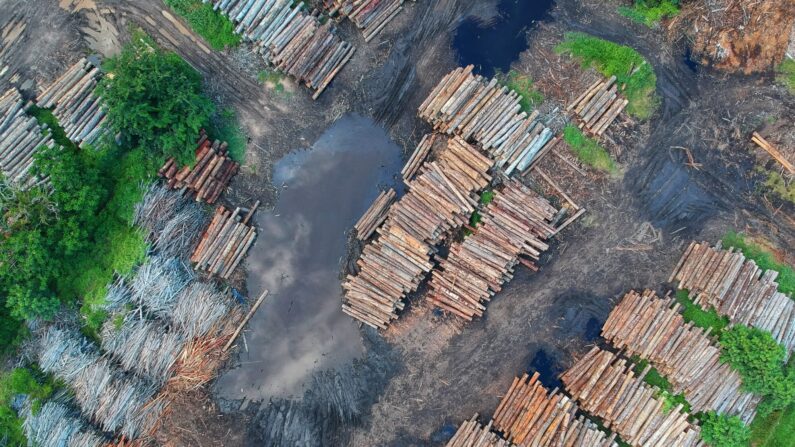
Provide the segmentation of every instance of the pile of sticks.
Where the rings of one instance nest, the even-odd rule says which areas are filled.
[[[553,136],[552,131],[536,120],[538,114],[536,110],[529,116],[521,110],[519,94],[499,84],[496,79],[489,80],[472,74],[473,66],[459,68],[446,75],[419,107],[419,116],[433,125],[435,129],[443,133],[459,135],[466,140],[477,142],[509,176],[516,169],[522,171],[530,164],[541,149]]]
[[[438,134],[432,133],[424,136],[401,171],[402,179],[406,182],[412,180],[432,151],[434,145],[438,138]]]
[[[493,200],[482,212],[482,223],[473,234],[460,243],[453,244],[447,259],[440,260],[441,269],[434,272],[430,281],[428,299],[431,304],[467,320],[482,316],[485,309],[484,303],[500,290],[503,283],[511,280],[514,267],[520,262],[535,271],[537,267],[534,263],[549,246],[544,242],[555,230],[549,224],[558,211],[544,198],[515,180],[509,180],[501,191],[495,191]],[[520,257],[527,256],[531,261]]]
[[[107,440],[80,416],[79,412],[74,410],[67,397],[57,397],[48,401],[34,410],[34,401],[30,398],[25,400],[20,413],[24,419],[23,428],[25,436],[30,444],[39,447],[63,447],[67,446],[84,447],[100,447],[107,446]]]
[[[38,180],[28,175],[33,162],[33,156],[37,149],[43,145],[51,147],[55,144],[47,131],[46,134],[35,118],[25,113],[26,106],[22,97],[16,89],[9,89],[0,99],[0,171],[5,178],[12,183],[25,187],[33,186]]]
[[[646,359],[670,381],[676,394],[684,393],[694,412],[715,411],[720,414],[738,415],[747,425],[753,420],[760,398],[751,393],[743,391],[741,377],[727,364],[720,361],[720,349],[709,336],[709,332],[685,322],[679,312],[680,306],[670,297],[658,298],[654,291],[647,290],[640,294],[634,291],[628,292],[610,314],[602,329],[602,335],[617,348]]]
[[[313,90],[313,99],[317,99],[355,52],[355,47],[340,38],[330,21],[322,25],[316,14],[307,14],[304,10],[304,3],[287,0],[204,0],[205,2],[212,1],[214,9],[219,10],[237,25],[235,31],[254,44],[268,62]]]
[[[387,24],[402,10],[403,6],[404,0],[324,0],[324,5],[332,16],[339,13],[349,18],[362,32],[366,42],[368,42],[382,31]]]
[[[203,201],[209,204],[214,204],[229,184],[239,168],[239,164],[231,159],[227,153],[227,143],[216,140],[212,142],[208,139],[206,132],[202,130],[196,151],[196,162],[193,168],[185,166],[180,169],[172,156],[158,171],[159,176],[165,178],[169,188],[189,191],[195,194],[195,201]]]
[[[566,110],[572,113],[579,122],[579,127],[594,135],[601,135],[626,107],[629,101],[618,94],[615,75],[606,80],[598,80],[576,99],[567,106]]]
[[[795,348],[795,302],[785,294],[778,291],[778,284],[775,280],[779,272],[772,270],[762,271],[753,260],[747,260],[742,253],[733,249],[723,250],[720,244],[713,248],[706,242],[692,242],[674,269],[669,281],[677,281],[679,289],[688,289],[694,302],[705,309],[713,308],[721,315],[727,316],[731,322],[755,327],[771,333],[774,339],[785,347],[789,356]]]
[[[368,239],[385,220],[390,207],[396,198],[396,192],[391,188],[387,191],[382,191],[373,203],[354,226],[358,239],[363,241]]]
[[[506,439],[518,446],[605,447],[616,447],[615,434],[609,436],[581,414],[577,416],[578,408],[574,402],[563,394],[554,389],[551,393],[538,381],[539,375],[536,371],[531,378],[526,373],[520,378],[515,378],[508,392],[501,401],[494,415],[494,428],[503,433]]]
[[[241,208],[237,208],[232,212],[219,205],[208,227],[203,234],[190,259],[195,265],[196,270],[200,270],[227,279],[244,257],[256,238],[256,229],[248,224],[257,206],[247,212],[245,216],[241,216]]]
[[[665,400],[655,397],[657,390],[642,380],[651,368],[650,364],[637,378],[625,361],[612,353],[595,347],[560,376],[569,393],[580,403],[584,410],[604,421],[606,427],[618,433],[623,440],[634,446],[663,447],[675,446],[684,447],[705,445],[700,438],[700,428],[688,421],[689,414],[682,411],[682,403],[669,411],[664,411]]]
[[[38,96],[37,105],[43,108],[52,109],[53,113],[63,128],[69,140],[78,145],[95,143],[106,131],[105,125],[107,118],[102,98],[94,95],[94,90],[102,75],[101,71],[90,62],[83,58],[70,68]]]
[[[492,422],[483,427],[478,421],[478,415],[476,414],[469,420],[461,424],[455,434],[446,445],[446,447],[510,447],[514,445],[503,439],[491,430]]]
[[[790,175],[795,174],[795,165],[791,162],[774,146],[755,131],[752,135],[752,141],[769,154],[773,158],[785,168]]]

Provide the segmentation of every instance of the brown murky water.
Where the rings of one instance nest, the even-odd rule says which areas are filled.
[[[281,189],[279,200],[274,210],[257,214],[258,239],[247,258],[248,288],[252,300],[267,288],[271,293],[247,327],[244,347],[235,366],[217,380],[217,391],[220,397],[230,399],[266,400],[273,397],[292,397],[301,395],[313,372],[339,366],[361,355],[363,346],[357,325],[341,312],[340,263],[346,251],[346,233],[377,196],[378,186],[391,185],[401,166],[401,148],[389,139],[385,131],[370,120],[356,115],[347,115],[335,122],[309,150],[291,153],[275,165],[274,184]]]

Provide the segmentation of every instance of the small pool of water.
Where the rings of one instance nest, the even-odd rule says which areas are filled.
[[[270,398],[301,396],[313,372],[338,367],[363,354],[363,344],[356,323],[341,312],[340,263],[346,252],[346,233],[378,195],[378,185],[391,183],[401,167],[401,148],[389,139],[385,131],[370,120],[356,115],[348,115],[335,122],[310,149],[293,153],[280,160],[274,168],[274,184],[281,189],[278,203],[272,212],[257,212],[258,238],[246,261],[249,296],[255,298],[266,288],[271,293],[248,325],[245,335],[248,352],[243,347],[236,367],[225,372],[217,381],[216,389],[220,398],[257,400]]]
[[[560,365],[558,359],[550,355],[544,349],[539,349],[534,356],[531,361],[528,368],[528,372],[531,376],[535,372],[539,372],[539,379],[544,386],[548,389],[551,390],[556,387],[562,387],[562,383],[559,379],[559,375],[563,373],[563,369]]]
[[[463,66],[473,64],[477,73],[487,77],[493,76],[497,70],[508,73],[511,63],[517,60],[520,53],[528,48],[526,33],[535,22],[545,18],[554,0],[500,0],[498,7],[498,17],[485,23],[480,19],[471,17],[464,20],[457,28],[453,43],[454,48],[457,52],[459,64]]]

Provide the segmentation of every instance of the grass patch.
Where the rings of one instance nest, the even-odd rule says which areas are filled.
[[[779,67],[778,66],[776,79],[778,83],[779,83],[788,89],[791,94],[795,95],[795,60],[786,58]]]
[[[766,415],[758,415],[751,424],[751,445],[758,447],[790,447],[795,436],[795,403],[782,410],[772,412]],[[795,377],[795,361],[790,360],[788,366],[790,377]]]
[[[679,13],[679,0],[634,0],[632,6],[620,6],[617,12],[633,21],[652,27],[658,23],[661,19],[673,17]]]
[[[722,243],[725,248],[733,247],[741,251],[747,258],[752,259],[762,270],[774,270],[779,272],[777,279],[779,285],[778,290],[783,293],[788,294],[791,298],[795,289],[795,272],[791,266],[777,261],[773,253],[750,240],[741,233],[729,232],[722,239]]]
[[[60,385],[49,376],[37,370],[25,368],[16,368],[10,371],[0,374],[0,441],[5,441],[4,445],[17,445],[22,446],[28,444],[22,427],[23,421],[12,408],[13,400],[19,395],[24,395],[33,400],[32,405],[32,411],[36,413],[43,403]]]
[[[677,290],[675,297],[683,308],[682,315],[686,322],[693,322],[694,325],[704,329],[712,328],[711,334],[719,337],[723,330],[728,326],[729,322],[728,318],[720,315],[714,309],[704,310],[690,299],[688,290]]]
[[[599,170],[612,174],[617,174],[617,169],[615,163],[612,159],[607,151],[594,140],[584,135],[581,130],[574,125],[570,124],[564,128],[564,139],[573,151],[582,162]]]
[[[660,102],[655,92],[656,84],[656,76],[651,65],[634,49],[582,33],[566,33],[564,41],[556,47],[556,52],[569,54],[580,60],[581,66],[585,68],[593,67],[607,77],[615,75],[623,95],[628,99],[627,113],[640,119],[647,119],[654,113]]]
[[[227,47],[235,47],[240,44],[241,40],[240,36],[234,33],[234,25],[229,19],[213,9],[211,3],[204,3],[200,0],[164,0],[165,3],[175,12],[184,18],[195,32],[203,37],[210,45],[214,50],[222,50]]]
[[[234,109],[230,108],[226,108],[215,115],[208,126],[208,132],[211,137],[228,143],[228,153],[232,159],[242,164],[245,160],[245,153],[247,145],[247,137],[240,127]]]
[[[777,171],[767,171],[767,178],[764,185],[771,191],[782,199],[795,204],[795,182],[787,182]]]
[[[544,97],[539,91],[534,88],[534,84],[532,78],[527,75],[522,74],[512,69],[502,80],[502,84],[519,94],[519,102],[523,111],[529,114],[540,104],[544,101]]]
[[[652,367],[644,377],[646,383],[659,389],[657,396],[665,402],[662,409],[666,414],[680,404],[683,404],[683,411],[690,412],[690,405],[683,394],[674,394],[672,385],[656,368]],[[630,361],[635,364],[634,373],[639,374],[649,365],[648,361],[637,356],[631,356]]]

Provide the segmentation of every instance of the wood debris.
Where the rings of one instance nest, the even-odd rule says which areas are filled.
[[[366,42],[368,42],[381,32],[384,28],[403,8],[404,0],[324,0],[324,5],[332,16],[338,13],[350,19],[361,30]]]
[[[553,136],[552,131],[537,120],[539,112],[535,111],[529,115],[521,110],[519,94],[499,84],[496,79],[487,80],[481,76],[471,74],[474,66],[470,65],[464,68],[458,68],[444,77],[418,109],[420,117],[431,123],[437,131],[451,135],[460,135],[464,140],[477,142],[496,162],[497,167],[502,168],[508,176],[515,170],[523,171],[531,163],[542,148]]]
[[[363,241],[368,239],[383,222],[386,218],[390,207],[396,198],[396,191],[391,188],[387,191],[382,191],[373,203],[354,226],[358,239]]]
[[[355,52],[355,47],[338,36],[335,27],[330,21],[322,24],[316,14],[308,14],[304,9],[304,3],[290,0],[212,0],[214,10],[219,10],[237,25],[235,31],[253,44],[268,62],[313,90],[313,99],[317,99]]]
[[[521,263],[534,270],[538,270],[534,263],[549,246],[544,242],[555,230],[549,224],[558,212],[547,200],[515,180],[509,180],[502,190],[494,192],[494,199],[482,212],[481,222],[474,234],[465,238],[463,242],[453,244],[447,259],[440,259],[440,269],[434,272],[430,281],[428,299],[431,304],[467,320],[482,316],[485,309],[485,303],[501,289],[502,284],[512,279],[514,266]],[[521,257],[526,255],[530,260]]]
[[[196,151],[196,162],[194,166],[185,166],[180,169],[172,156],[158,171],[158,175],[166,179],[166,183],[170,189],[179,189],[193,193],[196,201],[202,201],[210,204],[214,204],[229,184],[239,168],[239,164],[231,159],[227,153],[228,143],[217,140],[211,142],[208,138],[206,132],[202,130]]]
[[[789,357],[795,347],[795,302],[789,297],[778,290],[777,276],[778,272],[774,270],[763,271],[753,260],[747,260],[743,253],[732,248],[725,251],[719,244],[712,248],[707,242],[691,242],[670,277],[669,282],[677,281],[679,289],[689,289],[691,300],[704,309],[714,308],[718,314],[728,317],[732,323],[755,327],[761,330],[770,332],[774,339],[785,347]]]
[[[656,397],[658,390],[642,381],[652,366],[648,365],[640,375],[635,376],[630,365],[623,359],[610,352],[595,347],[560,376],[567,390],[580,404],[582,409],[603,420],[606,427],[618,433],[623,440],[634,446],[655,447],[676,447],[705,446],[700,437],[700,428],[688,421],[689,414],[682,411],[683,405],[679,403],[675,408],[665,411],[665,399]]]
[[[492,426],[491,421],[487,426],[483,426],[477,421],[478,415],[476,413],[472,419],[461,424],[455,434],[446,445],[446,447],[510,447],[514,445],[502,438],[491,430]]]
[[[784,155],[774,146],[766,140],[758,133],[754,132],[751,140],[764,150],[787,170],[789,174],[795,174],[795,167],[792,162],[786,159]]]
[[[709,336],[709,332],[685,322],[680,312],[680,306],[672,297],[658,298],[654,291],[646,290],[641,294],[631,290],[612,311],[602,329],[602,336],[617,348],[647,360],[664,376],[671,382],[675,394],[684,393],[694,412],[716,411],[720,414],[738,415],[747,425],[753,420],[760,397],[742,390],[741,376],[729,366],[720,360],[721,349]]]
[[[625,108],[629,101],[618,94],[615,75],[606,80],[598,80],[577,98],[567,106],[566,110],[572,113],[579,122],[578,127],[594,135],[600,136]]]
[[[54,147],[54,143],[47,129],[40,126],[35,118],[25,113],[26,107],[25,101],[17,90],[12,88],[0,97],[0,172],[10,182],[23,187],[29,187],[39,181],[28,174],[35,158],[33,157],[37,149],[42,146]]]
[[[195,264],[195,269],[219,276],[224,279],[228,279],[231,274],[244,257],[256,238],[256,229],[248,224],[254,209],[250,210],[245,217],[241,217],[241,208],[237,208],[232,212],[219,205],[208,227],[203,234],[190,260]]]

